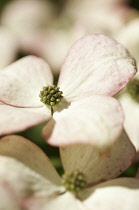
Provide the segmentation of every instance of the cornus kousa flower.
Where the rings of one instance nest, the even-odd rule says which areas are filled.
[[[108,153],[102,156],[100,154],[93,146],[80,144],[60,148],[60,153],[62,162],[64,169],[64,174],[60,177],[47,157],[39,147],[25,138],[18,136],[9,136],[3,137],[0,141],[0,183],[6,183],[7,188],[5,190],[7,194],[6,198],[0,197],[0,208],[3,203],[6,205],[5,210],[9,210],[8,205],[4,200],[9,200],[9,204],[15,201],[17,205],[21,205],[26,210],[51,210],[58,209],[63,210],[67,209],[80,210],[102,210],[121,209],[138,210],[139,206],[139,202],[138,198],[139,194],[139,179],[133,178],[121,178],[113,179],[125,170],[131,163],[135,155],[135,149],[124,132],[120,135],[120,140],[116,142]],[[16,200],[13,200],[12,196],[8,190],[11,189],[15,196]]]
[[[70,50],[62,67],[57,88],[53,83],[53,77],[48,65],[42,59],[35,57],[26,57],[14,63],[3,71],[0,75],[0,101],[2,102],[0,112],[0,131],[1,135],[19,131],[26,129],[29,127],[47,120],[48,121],[43,130],[43,136],[47,139],[50,144],[58,146],[79,143],[89,143],[101,149],[107,148],[117,140],[122,130],[123,120],[123,114],[118,101],[111,97],[121,90],[133,76],[136,72],[136,68],[135,61],[127,50],[123,46],[107,36],[101,35],[89,35],[76,42]]]

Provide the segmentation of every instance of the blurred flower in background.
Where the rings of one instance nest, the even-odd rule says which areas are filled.
[[[15,1],[10,1],[4,8],[1,15],[1,24],[3,25],[12,31],[15,35],[15,39],[19,41],[20,50],[25,53],[30,53],[37,54],[37,53],[39,49],[39,45],[41,41],[43,33],[43,30],[51,24],[52,19],[54,15],[54,11],[52,5],[48,2],[50,1],[40,0],[13,0]]]
[[[89,33],[103,33],[107,35],[113,36],[127,24],[131,20],[139,14],[135,9],[131,9],[128,5],[128,0],[106,0],[105,2],[102,0],[94,1],[86,0],[77,1],[69,0],[65,1],[62,8],[58,10],[57,5],[61,5],[63,1],[36,0],[15,0],[10,2],[3,8],[1,16],[1,24],[7,27],[15,33],[15,39],[19,41],[20,51],[24,55],[33,54],[39,56],[43,58],[49,63],[54,74],[58,75],[67,52],[69,48],[76,40]]]
[[[15,62],[16,58],[19,48],[18,44],[18,40],[16,40],[14,35],[10,30],[5,27],[2,27],[1,25],[0,30],[0,69],[2,69],[13,62],[14,60]]]

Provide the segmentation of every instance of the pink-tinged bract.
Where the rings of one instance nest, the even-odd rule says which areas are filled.
[[[62,146],[70,144],[84,143],[88,143],[100,149],[101,151],[109,148],[117,140],[121,134],[123,126],[123,115],[120,104],[116,100],[111,97],[120,91],[126,85],[136,72],[136,64],[134,59],[128,51],[120,44],[114,40],[104,35],[98,34],[94,34],[83,37],[75,43],[69,51],[62,67],[59,80],[58,85],[63,93],[63,98],[61,102],[53,107],[53,116],[50,120],[51,107],[41,102],[40,99],[39,94],[43,86],[53,85],[53,76],[48,64],[41,59],[34,56],[30,56],[23,58],[4,69],[0,75],[0,101],[3,103],[17,108],[15,111],[19,108],[30,108],[31,114],[34,107],[33,112],[41,115],[36,119],[27,122],[25,121],[18,127],[16,123],[9,127],[10,130],[7,129],[3,130],[4,124],[1,133],[5,134],[12,132],[16,132],[16,125],[17,127],[17,131],[23,130],[36,124],[44,121],[49,120],[44,129],[43,134],[46,140],[51,144],[57,146]],[[19,115],[15,113],[17,120]],[[44,116],[42,115],[44,110]]]

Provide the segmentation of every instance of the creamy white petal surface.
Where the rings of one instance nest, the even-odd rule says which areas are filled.
[[[45,106],[38,108],[19,108],[3,104],[0,104],[0,135],[10,134],[24,130],[41,123],[50,119],[51,117],[50,110],[46,107]]]
[[[4,182],[0,182],[0,210],[21,210],[20,206],[20,202],[18,200],[14,191],[8,183],[3,181]]]
[[[85,174],[88,183],[96,184],[96,183],[114,178],[118,176],[130,166],[133,161],[135,157],[135,149],[129,139],[125,132],[123,132],[118,141],[112,146],[110,150],[103,152],[105,153],[100,153],[100,151],[89,145],[83,145],[81,144],[60,148],[60,152],[63,165],[64,168],[66,172],[72,172],[76,170],[77,170]]]
[[[91,144],[101,150],[104,150],[111,146],[118,138],[121,133],[123,126],[123,113],[120,105],[118,101],[111,97],[107,96],[93,95],[95,96],[88,97],[79,101],[73,102],[67,107],[61,111],[54,113],[53,117],[46,125],[43,130],[43,134],[44,136],[50,144],[58,146],[64,146],[70,144],[75,144],[80,143],[87,144],[85,143]]]
[[[139,105],[136,101],[131,98],[129,94],[125,93],[123,93],[119,98],[120,101],[123,107],[123,108],[125,115],[125,119],[124,126],[126,130],[126,131],[135,147],[138,153],[139,151]]]
[[[97,185],[93,188],[89,190],[91,192],[87,192],[91,195],[82,202],[91,210],[95,209],[96,210],[138,210],[139,208],[139,198],[138,200],[139,194],[139,180],[134,178],[119,178],[114,180],[113,180]]]
[[[116,41],[104,35],[93,34],[95,35],[88,35],[77,41],[69,51],[61,70],[60,77],[58,84],[64,92],[64,97],[65,95],[66,100],[71,101],[77,100],[88,96],[94,94],[99,94],[114,95],[122,89],[134,75],[136,72],[136,66],[135,61],[129,52],[120,44]]]
[[[18,136],[5,136],[0,141],[0,180],[3,181],[5,180],[10,183],[10,184],[17,194],[20,199],[24,198],[30,195],[50,195],[55,192],[61,191],[60,184],[60,178],[50,161],[40,148],[33,143],[26,139],[22,137]]]
[[[0,96],[0,100],[5,103],[15,106],[24,107],[41,107],[44,105],[43,104],[40,100],[39,94],[42,89],[43,86],[47,86],[52,84],[53,82],[53,77],[50,69],[47,63],[46,63],[40,58],[38,58],[34,56],[30,56],[23,58],[7,67],[4,71],[1,72],[0,77],[0,90],[1,88]]]
[[[44,198],[46,197],[41,197],[39,198],[35,197],[30,199],[26,201],[24,205],[27,209],[28,210],[56,210],[54,209],[63,210],[89,210],[88,208],[77,199],[71,193],[67,192],[65,194],[58,196],[54,195],[50,197]]]

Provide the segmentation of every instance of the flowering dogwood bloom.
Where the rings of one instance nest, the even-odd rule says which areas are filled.
[[[18,136],[9,136],[3,137],[0,141],[0,182],[5,182],[9,188],[11,188],[15,194],[17,204],[21,204],[25,210],[43,210],[47,209],[52,210],[57,209],[66,210],[64,209],[84,210],[93,209],[97,210],[125,209],[128,207],[129,210],[133,209],[136,210],[139,208],[139,202],[138,198],[139,194],[139,180],[134,178],[121,178],[113,179],[122,173],[132,162],[135,156],[135,151],[134,147],[127,137],[126,133],[123,132],[119,140],[112,147],[110,151],[102,155],[92,146],[79,144],[60,148],[60,153],[62,162],[64,169],[64,175],[60,177],[52,165],[48,158],[40,148],[25,138]],[[2,202],[0,196],[0,208]],[[9,198],[5,197],[3,202]],[[8,187],[6,189],[8,195]],[[6,207],[5,210],[9,210]]]
[[[125,122],[124,124],[126,131],[128,134],[131,140],[135,146],[137,151],[137,159],[135,160],[139,160],[139,73],[137,73],[133,79],[129,84],[125,90],[119,95],[119,99],[123,107],[125,115]],[[126,46],[132,53],[136,59],[138,67],[139,63],[139,18],[133,20],[118,33],[116,39],[118,40]]]
[[[89,35],[76,42],[70,50],[62,67],[58,84],[59,88],[53,85],[53,77],[49,66],[42,59],[30,56],[22,59],[14,63],[5,69],[0,75],[0,101],[4,103],[0,105],[0,131],[1,135],[23,130],[34,125],[42,122],[48,120],[46,125],[43,130],[43,134],[50,144],[58,146],[63,145],[79,143],[89,143],[103,150],[113,144],[118,138],[122,130],[123,124],[123,113],[117,100],[111,97],[121,90],[133,76],[136,72],[136,68],[135,61],[128,51],[123,46],[112,39],[104,35]]]

